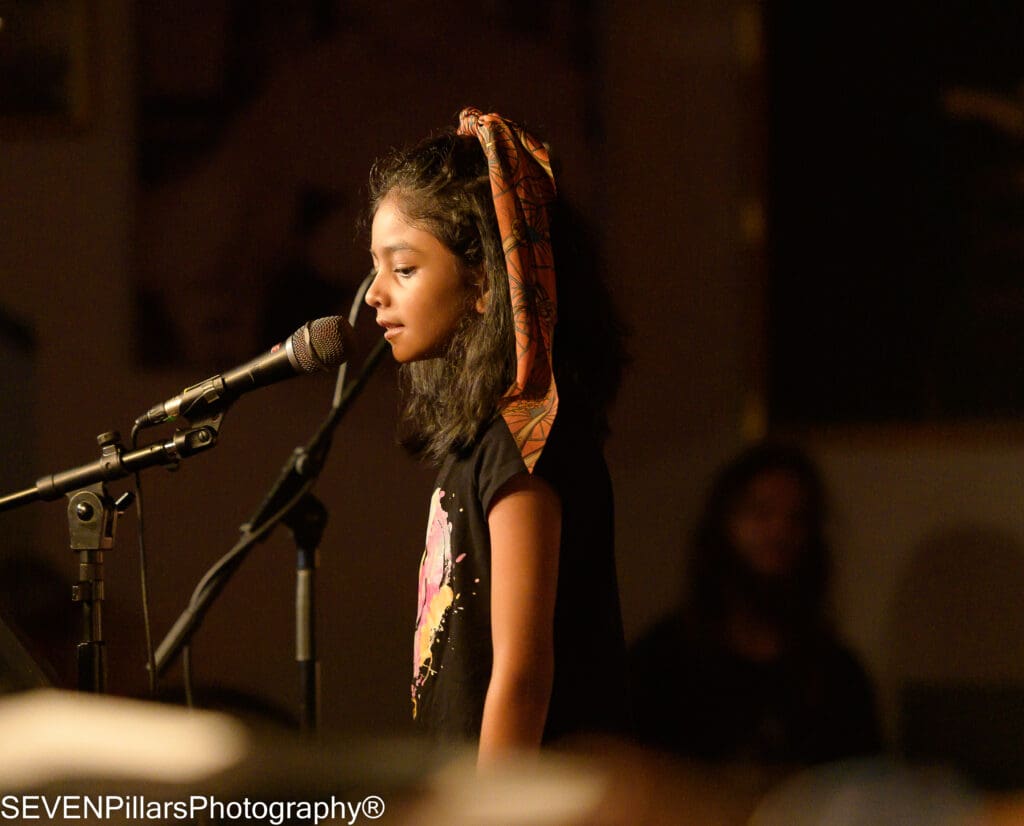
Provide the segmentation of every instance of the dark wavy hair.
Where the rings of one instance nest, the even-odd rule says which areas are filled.
[[[508,278],[492,195],[487,161],[477,138],[448,132],[379,159],[371,171],[369,193],[369,221],[386,198],[394,198],[397,207],[413,225],[434,235],[457,256],[466,271],[483,272],[482,285],[488,292],[485,313],[467,312],[443,356],[401,365],[400,376],[404,400],[400,439],[409,450],[437,464],[449,453],[466,451],[499,410],[502,398],[515,379],[515,346]],[[622,343],[623,330],[596,264],[597,257],[578,220],[560,200],[551,210],[551,239],[556,269],[559,319],[555,331],[553,358],[560,399],[560,415],[574,413],[576,418],[602,439],[607,431],[607,409],[615,395],[626,358]]]
[[[811,636],[828,626],[827,604],[831,557],[825,534],[827,499],[820,473],[806,453],[794,446],[763,442],[747,448],[720,471],[712,485],[696,527],[688,571],[686,602],[696,621],[706,629],[719,627],[727,617],[731,599],[750,599],[754,609],[772,613],[784,628],[799,636]],[[730,523],[741,501],[755,480],[765,474],[779,471],[787,473],[797,479],[805,495],[807,540],[792,576],[781,590],[774,590],[749,570],[734,546],[729,534]],[[757,604],[762,596],[766,604]]]

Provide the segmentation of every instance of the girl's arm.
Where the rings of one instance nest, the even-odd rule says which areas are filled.
[[[554,668],[553,626],[561,527],[561,502],[555,490],[541,478],[526,473],[511,478],[495,495],[488,516],[491,545],[491,607],[493,670],[485,701],[479,749],[479,763],[484,764],[512,750],[537,749],[542,739],[552,687]]]

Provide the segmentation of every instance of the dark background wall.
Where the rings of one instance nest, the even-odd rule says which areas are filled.
[[[5,127],[0,136],[0,306],[32,335],[4,337],[2,479],[6,490],[23,487],[37,476],[95,458],[94,435],[114,427],[126,433],[133,418],[160,398],[269,346],[267,310],[283,299],[267,287],[298,261],[314,268],[325,300],[342,306],[368,265],[364,239],[352,230],[362,202],[358,190],[375,155],[446,125],[466,102],[508,111],[540,126],[564,156],[563,186],[599,229],[613,288],[632,330],[633,364],[615,410],[608,452],[616,487],[619,567],[627,632],[632,638],[668,608],[677,594],[686,539],[710,474],[740,443],[767,430],[769,262],[765,42],[760,6],[741,3],[558,4],[530,25],[509,20],[501,3],[424,13],[419,4],[346,4],[330,35],[318,40],[300,25],[249,45],[256,87],[240,90],[222,49],[231,4],[130,4],[111,0],[92,7],[91,100],[82,124],[71,129]],[[1024,668],[1017,645],[976,641],[1021,638],[1023,617],[991,583],[1022,575],[1021,442],[1018,426],[1001,421],[935,425],[922,421],[804,425],[795,431],[822,464],[836,501],[838,620],[883,689],[889,727],[895,731],[897,689],[907,680],[1021,684]],[[344,423],[317,493],[331,511],[319,572],[325,723],[335,731],[403,731],[406,724],[413,592],[431,474],[394,446],[395,370],[384,366]],[[217,450],[187,463],[175,474],[150,470],[145,478],[154,633],[161,639],[204,570],[230,545],[292,448],[306,439],[330,400],[331,378],[283,384],[240,401],[228,415]],[[281,531],[256,550],[207,619],[195,643],[196,681],[239,690],[291,709],[295,703],[292,626],[293,551]],[[114,692],[139,695],[145,690],[134,515],[127,515],[107,560],[110,663]],[[1,515],[5,554],[43,559],[68,582],[74,573],[61,502]],[[942,633],[922,603],[955,615],[967,631],[956,651],[906,658]],[[327,219],[296,230],[297,204],[311,192],[332,197]],[[191,142],[163,168],[153,163],[153,146]],[[946,539],[973,536],[954,565]],[[311,317],[339,310],[297,303],[287,309]],[[71,604],[57,599],[47,612],[68,612]],[[69,673],[70,650],[55,668]],[[12,601],[25,592],[9,579]]]

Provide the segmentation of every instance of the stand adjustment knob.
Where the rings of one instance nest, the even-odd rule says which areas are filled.
[[[115,430],[102,433],[97,436],[97,443],[101,448],[119,443],[121,437],[119,432]]]

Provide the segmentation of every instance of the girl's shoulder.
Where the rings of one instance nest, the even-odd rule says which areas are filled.
[[[470,445],[462,451],[449,457],[442,469],[442,476],[452,478],[458,475],[474,486],[478,498],[486,512],[495,493],[510,479],[517,474],[526,472],[526,466],[512,433],[502,417],[498,415],[487,422]],[[443,468],[448,468],[447,474]]]

